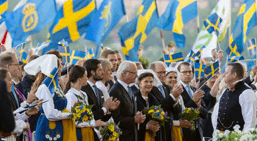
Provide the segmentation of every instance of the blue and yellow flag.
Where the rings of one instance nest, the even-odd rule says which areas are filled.
[[[228,62],[236,62],[240,60],[244,60],[244,57],[242,56],[230,56],[232,57],[228,58]]]
[[[241,55],[237,50],[237,46],[235,41],[230,44],[229,43],[229,47],[226,49],[226,53],[228,54],[228,57],[235,56],[240,56]]]
[[[64,41],[59,42],[58,45],[58,51],[59,51],[61,56],[62,56],[63,59],[62,60],[63,63],[68,64],[70,63],[70,49],[68,45],[68,43],[63,40]]]
[[[50,41],[45,41],[47,42],[38,43],[36,49],[35,47],[34,53],[39,54],[43,53],[42,52],[43,49],[44,51],[44,48],[48,47],[48,46],[50,43]]]
[[[11,34],[12,40],[12,46],[14,47],[21,43],[25,41],[29,35],[36,33],[40,31],[47,25],[54,20],[54,18],[56,14],[56,9],[55,0],[28,0],[24,5],[12,12],[11,13],[7,12],[2,17],[4,18],[7,28],[8,32]]]
[[[3,20],[1,16],[1,15],[7,11],[8,7],[8,0],[0,0],[0,25],[3,21]]]
[[[255,64],[254,59],[257,59],[255,57],[254,58],[253,57],[251,61],[247,61],[247,67],[248,73],[253,74],[252,68],[256,65]]]
[[[56,16],[54,21],[49,30],[50,34],[50,40],[55,42],[59,42],[63,39],[69,43],[73,42],[80,38],[85,32],[86,30],[89,26],[94,15],[95,15],[96,9],[96,5],[95,0],[67,0],[59,10]]]
[[[255,55],[257,52],[256,39],[257,38],[252,38],[254,39],[250,39],[250,40],[246,42],[246,46],[248,51],[248,54],[251,56]]]
[[[21,58],[22,59],[18,61],[20,61],[26,64],[27,64],[29,57],[29,56],[26,52],[22,52]]]
[[[140,44],[141,44],[146,40],[148,35],[156,25],[158,19],[158,15],[156,7],[156,3],[155,0],[144,0],[142,4],[139,8],[137,15],[137,17],[124,25],[120,28],[118,33],[120,37],[122,48],[122,50],[127,60],[135,61],[139,61],[137,54]]]
[[[202,46],[198,51],[199,52],[195,53],[195,56],[200,59],[201,59],[201,55],[203,50],[205,47],[206,46]]]
[[[180,53],[170,54],[164,54],[164,61],[169,68],[169,65],[173,62],[179,62],[184,60],[183,57],[183,56],[182,52],[178,52]]]
[[[104,40],[107,36],[126,13],[125,14],[125,9],[123,0],[103,0],[102,4],[101,5],[97,11],[95,16],[92,21],[89,27],[86,31],[85,39],[89,40],[96,43],[99,48],[100,45]]]
[[[93,48],[92,48],[88,50],[87,53],[87,54],[86,58],[89,59],[95,59],[95,56]]]
[[[197,6],[197,0],[170,0],[169,4],[166,9],[162,16],[160,18],[157,24],[158,27],[163,30],[168,30],[173,32],[174,41],[176,42],[177,47],[182,48],[185,46],[185,37],[183,34],[183,29],[185,24],[186,24],[193,19],[197,17],[198,13]]]
[[[217,60],[216,62],[205,68],[205,75],[208,81],[212,76],[213,76],[219,72],[220,66],[219,68],[219,63]]]
[[[253,27],[257,25],[256,5],[256,4],[255,0],[244,0],[244,1],[238,13],[235,23],[233,31],[230,37],[229,44],[235,43],[237,47],[237,52],[242,53],[244,49],[244,43],[246,42],[247,36],[250,32]]]
[[[201,63],[196,63],[195,61],[194,66],[195,78],[200,78],[204,77],[204,70],[206,67],[206,65]]]
[[[214,13],[208,17],[204,22],[205,23],[203,23],[207,31],[211,34],[213,32],[215,32],[218,38],[219,36],[220,26],[222,21],[223,21],[218,15],[217,13]]]
[[[189,63],[194,62],[195,56],[195,54],[193,50],[191,48],[190,52],[189,52],[184,60],[184,61]]]
[[[86,55],[86,52],[77,50],[71,50],[70,62],[70,66],[72,64],[76,64],[79,60],[84,59],[85,59]]]
[[[46,88],[47,86],[51,94],[55,94],[54,93],[58,87],[59,86],[58,79],[58,69],[56,66],[51,72],[44,80],[42,83],[46,85]]]
[[[21,61],[22,59],[22,55],[24,51],[25,53],[25,44],[27,43],[24,42],[19,44],[15,47],[15,48],[18,60]]]

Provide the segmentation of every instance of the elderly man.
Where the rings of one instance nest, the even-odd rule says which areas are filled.
[[[230,63],[227,67],[225,73],[224,80],[228,87],[223,92],[221,95],[220,100],[216,105],[212,116],[212,120],[214,131],[217,130],[223,131],[228,130],[232,131],[235,125],[240,125],[239,130],[244,131],[246,131],[250,129],[250,128],[254,128],[256,120],[256,99],[255,95],[253,91],[243,80],[244,74],[244,70],[243,66],[239,63]],[[217,93],[218,89],[212,89],[210,94],[214,93],[213,94]]]
[[[120,141],[136,141],[137,139],[137,123],[143,123],[145,119],[145,116],[140,113],[135,113],[135,108],[136,110],[135,104],[135,100],[130,87],[129,85],[135,82],[135,80],[137,76],[137,71],[135,63],[134,63],[130,61],[123,61],[119,67],[117,73],[118,80],[117,81],[111,89],[110,92],[110,96],[114,97],[112,98],[117,98],[120,102],[119,108],[112,112],[112,114],[113,118],[116,123],[120,123],[119,127],[120,127],[122,131],[122,135],[119,137]]]
[[[193,73],[192,68],[188,62],[183,62],[178,65],[178,70],[180,73],[180,82],[179,82],[182,86],[184,91],[181,94],[186,109],[191,107],[194,108],[199,108],[201,118],[197,121],[196,122],[196,130],[192,131],[190,129],[186,128],[182,128],[185,141],[201,141],[203,137],[202,124],[202,118],[205,119],[208,113],[205,107],[205,105],[202,99],[204,96],[204,91],[200,89],[197,90],[196,88],[190,85],[191,80],[192,82],[193,77]]]
[[[157,62],[153,62],[150,66],[150,70],[151,69],[154,71],[161,82],[162,84],[157,87],[155,85],[150,93],[154,95],[157,98],[158,102],[162,104],[162,106],[166,112],[167,111],[172,117],[172,114],[177,114],[180,112],[181,108],[180,104],[177,103],[177,99],[178,99],[183,90],[182,87],[177,85],[171,90],[170,87],[165,84],[166,74],[166,64],[160,61],[155,61]],[[168,141],[172,140],[172,129],[173,123],[171,119],[170,123],[165,125],[165,127],[161,127],[162,129],[166,131],[166,132],[167,133],[163,134],[162,139]]]

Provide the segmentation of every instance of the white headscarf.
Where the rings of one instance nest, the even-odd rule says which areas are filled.
[[[58,58],[55,55],[51,54],[47,54],[42,56],[41,56],[25,65],[24,69],[26,73],[28,73],[30,75],[35,75],[39,72],[41,71],[44,74],[48,76],[55,67],[58,67],[57,60],[58,62]]]
[[[147,73],[145,72],[152,73],[154,76],[153,85],[157,87],[163,84],[161,82],[154,71],[150,69],[141,69],[143,70],[138,70],[137,73],[138,76],[142,74],[143,73]],[[138,81],[137,79],[136,82]]]

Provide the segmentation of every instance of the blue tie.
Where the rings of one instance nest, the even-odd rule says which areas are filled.
[[[186,86],[187,90],[188,93],[191,98],[193,97],[191,96],[193,96],[191,91],[190,86]]]
[[[158,87],[164,98],[166,97],[165,94],[164,90],[163,89],[162,85],[158,86]]]
[[[18,107],[19,107],[19,103],[18,98],[15,91],[14,86],[13,84],[12,86],[12,93],[14,97]]]
[[[132,91],[130,87],[128,86],[127,85],[129,97],[132,99]]]
[[[100,106],[100,103],[98,91],[96,85],[93,85],[94,91],[95,92],[98,103]]]

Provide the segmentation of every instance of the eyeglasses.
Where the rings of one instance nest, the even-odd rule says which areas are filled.
[[[131,73],[135,75],[137,75],[137,72],[125,71]]]
[[[191,71],[183,71],[179,73],[187,74],[191,74],[193,72]]]

